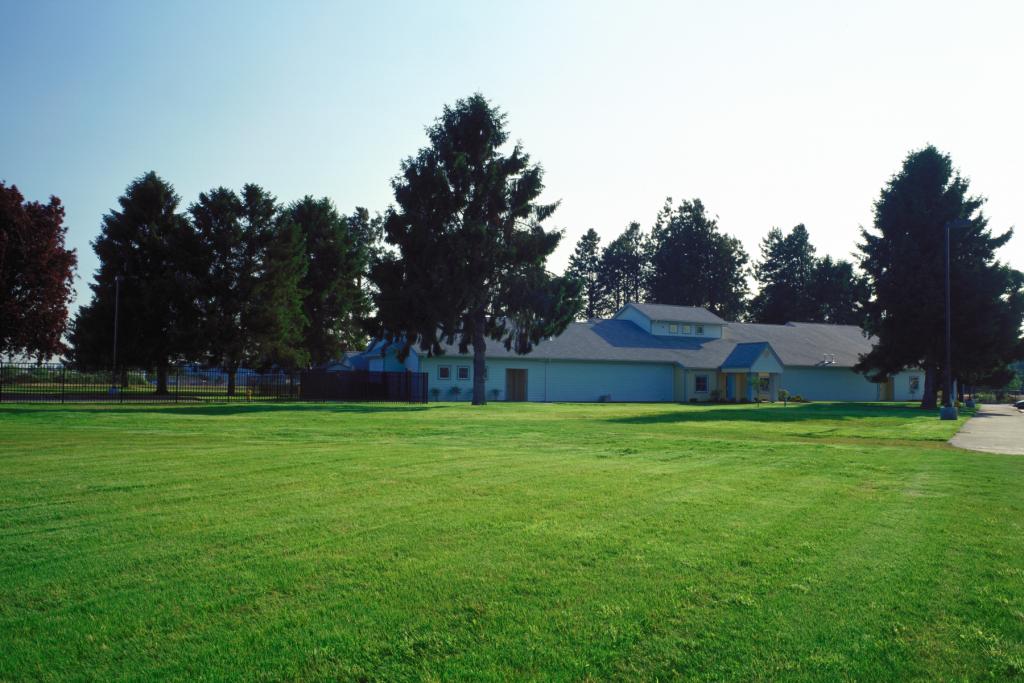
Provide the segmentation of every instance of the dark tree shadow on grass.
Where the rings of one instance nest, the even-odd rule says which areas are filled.
[[[778,404],[759,406],[755,404],[715,407],[680,405],[673,410],[659,413],[622,417],[606,418],[607,422],[626,424],[661,424],[683,422],[709,422],[720,421],[776,423],[815,420],[852,420],[876,418],[922,419],[933,420],[937,418],[937,412],[903,405],[852,403],[837,403],[815,404],[784,405]]]
[[[89,405],[69,404],[48,404],[4,406],[0,414],[30,414],[53,413],[57,407],[61,413],[122,414],[155,414],[216,416],[255,415],[269,413],[324,413],[347,414],[396,413],[444,409],[437,405],[326,403],[270,403],[266,404],[252,403],[228,404],[140,404],[93,404]]]

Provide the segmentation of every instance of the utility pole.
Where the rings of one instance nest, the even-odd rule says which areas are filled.
[[[940,420],[955,420],[959,416],[952,399],[952,364],[951,341],[951,295],[950,272],[950,238],[951,230],[955,228],[965,228],[970,226],[970,222],[965,219],[960,218],[949,221],[945,224],[945,351],[944,383],[943,392],[943,405],[940,410]]]
[[[110,392],[112,394],[118,392],[117,381],[117,356],[119,317],[120,292],[121,284],[124,279],[122,275],[119,274],[114,277],[115,283],[115,306],[113,336],[113,357],[112,378]]]

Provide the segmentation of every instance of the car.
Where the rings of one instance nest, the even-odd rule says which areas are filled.
[[[1020,410],[1024,410],[1024,400],[1019,400],[1021,401],[1017,401],[1012,405],[1016,408]]]

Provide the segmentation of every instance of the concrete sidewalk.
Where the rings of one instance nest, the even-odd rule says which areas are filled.
[[[995,453],[1024,455],[1024,414],[1009,405],[995,404],[997,405],[984,405],[979,408],[974,417],[967,421],[962,428],[950,441],[953,446],[970,450]]]

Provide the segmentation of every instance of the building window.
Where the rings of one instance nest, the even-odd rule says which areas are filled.
[[[708,393],[708,384],[709,380],[707,375],[695,375],[695,393]]]
[[[919,391],[920,387],[920,376],[911,376],[909,380],[909,390],[911,394],[915,394]]]
[[[691,334],[691,326],[689,325],[685,325],[685,323],[682,327],[682,333],[685,334]]]
[[[679,328],[678,324],[672,323],[668,326],[670,334],[677,334],[679,330]]]
[[[470,376],[470,370],[469,366],[457,366],[457,378],[462,381],[469,380]]]
[[[759,393],[766,393],[770,392],[770,377],[759,377]]]
[[[704,326],[702,325],[696,325],[695,328],[695,334],[699,336],[703,335],[704,333]]]
[[[438,380],[450,380],[451,376],[451,366],[443,365],[438,367]]]

